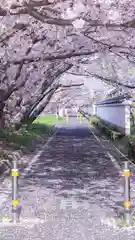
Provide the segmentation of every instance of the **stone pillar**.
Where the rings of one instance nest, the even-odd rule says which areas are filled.
[[[130,102],[126,102],[125,105],[125,135],[130,135],[130,116],[131,106]]]
[[[96,104],[93,104],[93,115],[96,115]]]
[[[62,107],[59,111],[59,116],[62,117],[63,117],[63,109]]]

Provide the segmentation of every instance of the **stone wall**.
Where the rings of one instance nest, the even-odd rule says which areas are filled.
[[[128,101],[126,101],[122,103],[100,104],[95,104],[94,108],[93,106],[93,112],[95,106],[95,115],[96,115],[105,121],[117,127],[120,131],[126,135],[130,135],[130,113],[131,109],[130,104]]]

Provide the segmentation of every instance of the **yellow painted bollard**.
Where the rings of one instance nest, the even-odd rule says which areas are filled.
[[[77,111],[77,121],[79,117],[79,113]]]
[[[82,121],[82,114],[80,112],[80,125]]]
[[[13,162],[13,169],[11,170],[12,182],[12,222],[15,223],[19,221],[18,214],[18,206],[19,202],[18,197],[18,179],[19,173],[17,167],[17,163],[15,159]]]
[[[66,120],[68,124],[68,112],[66,112]]]
[[[125,161],[124,164],[124,170],[122,174],[122,175],[124,178],[124,205],[125,215],[124,213],[125,217],[125,220],[127,224],[130,224],[132,220],[131,219],[131,215],[130,211],[131,209],[130,194],[130,174],[131,176],[129,166],[127,161]]]

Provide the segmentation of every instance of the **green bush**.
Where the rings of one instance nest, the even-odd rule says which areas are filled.
[[[32,143],[35,140],[45,136],[51,136],[54,130],[53,126],[54,118],[51,122],[50,119],[47,119],[45,124],[45,119],[41,118],[42,122],[36,121],[32,124],[28,126],[27,125],[23,125],[20,129],[21,130],[15,131],[14,129],[8,128],[4,129],[0,129],[0,140],[2,143],[6,143],[6,145],[11,147],[15,149],[18,149],[22,147],[29,147]]]
[[[125,154],[128,154],[129,157],[132,157],[133,160],[135,157],[135,126],[131,126],[131,134],[130,136],[126,136],[118,131],[117,127],[113,126],[112,125],[105,122],[103,120],[96,116],[91,116],[90,119],[91,123],[97,127],[103,133],[109,138],[114,141],[114,145],[115,144],[122,147],[123,146],[124,150]]]
[[[123,145],[127,151],[129,157],[135,158],[135,135],[125,136],[117,130],[117,127],[113,126],[110,124],[106,123],[102,120],[99,118],[95,116],[94,117],[90,117],[92,118],[91,120],[92,124],[99,128],[100,130],[101,131],[109,138],[114,141],[118,143],[117,140],[119,140]],[[133,128],[132,130],[132,135],[133,133]]]
[[[130,135],[128,138],[131,143],[135,143],[135,135]]]
[[[96,116],[92,116],[91,119],[91,123],[99,128],[105,135],[113,140],[117,139],[118,138],[122,135],[117,129],[117,127],[113,126],[110,124],[105,122],[98,117]]]
[[[58,119],[59,121],[64,120],[64,118],[59,116]]]

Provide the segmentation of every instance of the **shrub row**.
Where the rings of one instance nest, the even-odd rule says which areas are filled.
[[[119,140],[123,138],[124,136],[126,139],[127,144],[126,145],[129,158],[130,157],[135,158],[135,135],[125,136],[117,130],[117,128],[111,125],[106,123],[102,120],[96,116],[92,116],[90,121],[92,121],[90,122],[101,130],[99,131],[101,131],[108,137],[112,140],[113,140],[113,141],[117,139]]]
[[[135,135],[132,135],[128,136],[128,156],[131,157],[135,158]]]
[[[108,137],[113,140],[114,140],[123,136],[123,134],[118,131],[117,128],[109,124],[104,122],[104,121],[99,118],[95,116],[91,118],[91,124],[92,124],[96,126]]]

